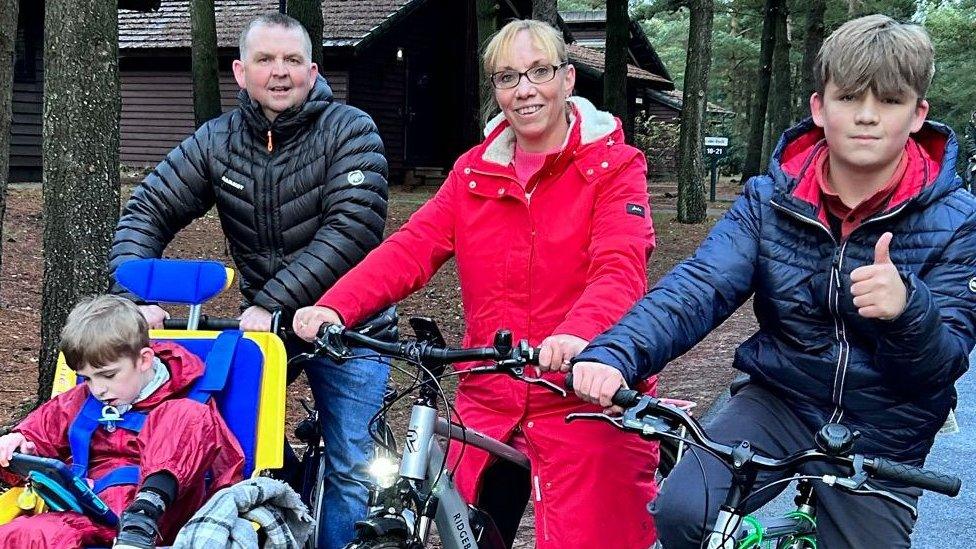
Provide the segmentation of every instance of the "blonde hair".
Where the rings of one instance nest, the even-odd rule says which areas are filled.
[[[542,21],[527,19],[514,19],[502,27],[488,42],[485,47],[482,59],[485,76],[488,77],[499,68],[497,66],[500,61],[511,57],[514,42],[519,32],[525,31],[529,34],[533,45],[547,56],[550,62],[556,65],[568,62],[565,42],[560,32],[549,24]],[[497,104],[492,96],[488,94],[482,106],[482,122],[486,123],[498,110]]]
[[[510,56],[514,41],[519,32],[526,31],[529,35],[534,46],[547,55],[552,64],[559,64],[568,61],[565,43],[559,31],[547,23],[541,21],[528,19],[515,19],[503,26],[489,41],[485,47],[483,58],[484,72],[488,75],[497,70],[497,65],[500,60]]]
[[[142,349],[149,346],[148,324],[135,304],[130,300],[114,295],[101,295],[91,298],[82,299],[71,311],[61,332],[60,348],[69,367],[74,370],[88,366],[99,367],[122,358],[136,358]]]
[[[869,89],[876,95],[899,97],[909,89],[915,91],[919,101],[923,99],[934,75],[934,50],[927,32],[919,25],[898,22],[888,16],[877,14],[848,21],[831,34],[824,42],[818,54],[814,68],[815,91],[822,95],[828,82],[832,82],[845,93],[857,95]]]

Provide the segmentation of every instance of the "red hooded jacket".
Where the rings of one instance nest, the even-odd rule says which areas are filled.
[[[335,309],[350,326],[421,288],[449,258],[456,258],[466,324],[463,346],[490,346],[495,331],[503,327],[535,346],[552,334],[570,334],[589,340],[615,323],[646,292],[646,261],[655,244],[646,183],[646,164],[641,151],[625,144],[619,120],[574,96],[571,130],[564,150],[549,155],[540,170],[521,188],[513,167],[515,133],[500,116],[488,127],[486,140],[460,157],[437,194],[416,212],[406,224],[324,294],[317,304]],[[565,399],[504,376],[467,376],[458,387],[456,406],[463,423],[497,439],[508,440],[517,427],[524,431],[532,464],[538,547],[648,547],[654,540],[653,525],[645,507],[654,494],[653,473],[657,462],[656,447],[604,425],[582,422],[566,425],[563,418],[570,412],[596,409],[571,396]],[[456,479],[464,497],[475,501],[481,474],[489,462],[488,454],[468,447],[461,454]],[[558,384],[563,376],[549,375]]]
[[[119,466],[136,465],[140,466],[140,481],[150,474],[164,470],[172,474],[178,482],[178,497],[163,516],[160,527],[164,540],[171,541],[177,531],[214,492],[241,480],[244,462],[242,450],[220,415],[213,400],[204,404],[185,398],[193,382],[204,373],[204,364],[198,357],[175,343],[152,343],[153,350],[170,371],[170,379],[148,397],[133,406],[133,410],[148,412],[148,418],[139,434],[120,428],[110,432],[105,429],[97,429],[91,438],[89,471],[90,479],[96,480]],[[0,528],[0,548],[26,547],[43,537],[43,547],[73,547],[96,543],[110,543],[116,531],[75,513],[50,513],[35,516],[21,517]],[[80,384],[40,406],[14,429],[36,445],[36,454],[71,462],[68,431],[90,394],[86,384]],[[134,485],[121,485],[107,488],[98,495],[117,515],[133,500],[138,487]],[[12,485],[23,480],[0,468],[0,478]],[[209,471],[209,484],[204,480]]]

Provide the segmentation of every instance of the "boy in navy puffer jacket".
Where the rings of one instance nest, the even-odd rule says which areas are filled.
[[[953,384],[967,369],[976,320],[976,198],[964,191],[954,170],[958,146],[949,128],[925,121],[929,105],[923,98],[933,74],[933,47],[923,28],[876,15],[847,22],[825,41],[815,66],[816,90],[810,100],[812,118],[787,131],[774,152],[767,175],[750,179],[740,197],[692,257],[676,267],[615,326],[597,338],[576,358],[574,386],[582,398],[607,406],[617,388],[661,371],[667,362],[686,352],[752,296],[760,329],[737,349],[733,365],[750,375],[750,383],[736,393],[710,425],[709,434],[724,444],[748,439],[756,451],[779,458],[814,445],[814,435],[825,422],[841,423],[861,433],[853,451],[921,466],[956,399]],[[816,484],[818,540],[821,547],[873,547],[883,540],[886,547],[909,547],[919,489],[871,479],[870,485],[890,492],[894,498],[862,497]],[[699,453],[707,478],[705,485],[696,459],[679,461],[652,508],[664,547],[700,547],[703,522],[713,523],[730,483],[730,472],[713,457]],[[776,495],[767,490],[745,507],[750,512]],[[823,475],[825,466],[803,466],[801,474]],[[755,486],[763,485],[783,474],[762,473]]]

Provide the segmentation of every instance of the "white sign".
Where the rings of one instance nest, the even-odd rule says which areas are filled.
[[[729,137],[704,137],[704,147],[727,147],[729,144]]]

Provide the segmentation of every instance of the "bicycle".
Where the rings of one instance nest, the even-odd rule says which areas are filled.
[[[370,490],[370,510],[366,519],[357,523],[357,537],[346,549],[418,549],[426,547],[432,528],[436,529],[444,549],[499,549],[506,547],[491,518],[476,508],[465,503],[456,489],[448,467],[446,453],[436,437],[443,437],[449,445],[454,441],[479,448],[498,458],[529,468],[529,458],[512,447],[438,415],[439,400],[452,408],[439,383],[440,379],[454,375],[504,374],[528,383],[539,385],[565,397],[566,391],[545,379],[525,375],[525,368],[538,362],[538,351],[523,340],[513,345],[511,331],[498,330],[491,347],[448,348],[434,321],[417,317],[409,319],[417,338],[391,342],[381,341],[336,325],[326,325],[321,329],[311,356],[324,354],[335,360],[350,359],[349,347],[366,348],[384,356],[403,360],[417,367],[413,385],[394,396],[373,420],[383,418],[393,403],[416,392],[401,451],[391,440],[375,440],[385,453],[374,460],[370,467],[374,482]],[[478,366],[458,372],[445,372],[448,363],[488,361],[493,365]]]
[[[864,486],[869,478],[893,481],[955,497],[961,488],[961,482],[958,478],[886,459],[849,453],[858,434],[840,423],[828,423],[821,428],[814,439],[819,449],[807,449],[781,459],[771,458],[757,454],[746,439],[733,446],[718,443],[709,438],[701,426],[687,411],[634,390],[620,388],[613,397],[612,402],[625,410],[619,417],[600,413],[580,413],[567,415],[567,421],[590,419],[605,421],[623,430],[638,433],[642,438],[682,440],[691,446],[711,454],[728,466],[732,474],[732,483],[713,526],[707,530],[702,546],[711,549],[748,549],[760,547],[775,547],[779,549],[816,549],[816,510],[812,484],[817,481],[856,494],[886,497],[901,503],[893,494]],[[763,522],[742,510],[748,500],[762,491],[779,484],[797,480],[796,510],[782,517]],[[812,475],[780,479],[753,490],[753,481],[758,470],[789,471],[812,461],[836,466],[851,474],[847,476],[836,474]],[[572,388],[572,373],[566,380],[567,388]],[[688,436],[675,434],[682,428]]]

